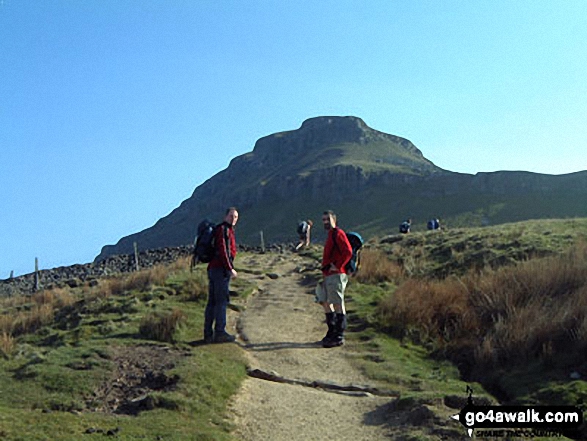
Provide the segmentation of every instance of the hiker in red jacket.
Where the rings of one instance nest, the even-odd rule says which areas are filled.
[[[214,256],[208,265],[209,291],[208,302],[205,310],[204,341],[208,343],[234,342],[236,337],[226,332],[226,312],[229,301],[229,289],[230,279],[238,276],[233,264],[237,251],[234,228],[238,220],[238,211],[232,206],[226,211],[224,222],[217,226],[214,232],[215,236],[214,241],[215,252]]]
[[[336,226],[336,215],[330,210],[323,213],[322,221],[325,229],[328,233],[324,248],[322,264],[323,279],[321,289],[317,289],[317,300],[324,308],[328,330],[327,334],[322,340],[323,347],[329,348],[344,345],[344,331],[346,327],[346,314],[344,302],[344,293],[348,280],[345,267],[352,257],[352,249],[344,231]]]

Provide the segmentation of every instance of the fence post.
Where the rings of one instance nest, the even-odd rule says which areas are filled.
[[[261,252],[264,253],[265,253],[265,249],[264,236],[263,231],[260,231],[261,248]]]
[[[34,290],[35,292],[39,290],[39,272],[38,259],[39,258],[35,257],[35,266],[34,285]]]
[[[10,278],[8,279],[12,280],[14,277],[14,272],[12,269],[10,273]]]
[[[138,251],[137,242],[133,242],[134,251],[135,263],[135,267],[136,271],[139,271],[139,266]]]

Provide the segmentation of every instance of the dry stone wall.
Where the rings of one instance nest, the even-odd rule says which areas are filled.
[[[91,285],[97,284],[98,279],[136,271],[136,266],[134,254],[111,256],[98,262],[83,264],[78,264],[39,271],[39,289],[50,289],[62,287],[77,287],[87,283]],[[156,265],[172,263],[183,257],[190,257],[193,252],[193,246],[170,247],[143,251],[138,253],[139,269],[151,268]],[[23,294],[32,294],[35,290],[35,274],[31,273],[9,279],[0,280],[0,296],[9,296]],[[266,247],[266,252],[282,252],[286,249],[290,249],[292,245],[277,244]],[[239,245],[239,251],[261,252],[260,248]]]

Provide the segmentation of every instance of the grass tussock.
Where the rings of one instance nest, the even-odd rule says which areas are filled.
[[[93,296],[97,298],[107,298],[113,296],[118,296],[130,291],[145,291],[149,289],[153,286],[159,286],[164,284],[171,271],[170,267],[162,265],[158,265],[151,268],[132,273],[126,276],[118,276],[113,278],[102,280],[93,292]]]
[[[402,278],[403,274],[402,268],[396,263],[389,260],[386,254],[380,250],[372,248],[368,248],[361,251],[360,258],[360,271],[358,271],[356,277],[359,282],[374,284],[385,282],[396,281]]]
[[[6,334],[12,336],[16,336],[34,333],[42,327],[52,323],[57,309],[72,304],[74,299],[70,294],[65,291],[54,290],[58,292],[50,291],[40,292],[28,299],[28,303],[22,303],[26,306],[15,311],[6,309],[6,307],[3,303],[6,312],[0,316],[0,334]]]
[[[185,280],[183,287],[184,291],[186,295],[186,300],[191,301],[201,301],[206,299],[208,295],[208,281],[206,275],[203,273],[195,273]]]
[[[35,332],[44,326],[52,323],[53,322],[55,310],[53,304],[43,304],[39,305],[33,306],[31,310],[17,315],[13,325],[14,335],[30,334]]]
[[[406,333],[410,330],[416,330],[419,336],[434,343],[452,359],[472,358],[472,364],[487,370],[493,367],[521,364],[531,361],[539,361],[554,364],[578,364],[587,362],[586,352],[587,346],[587,247],[579,246],[564,254],[521,262],[515,265],[457,278],[449,278],[440,281],[408,280],[399,287],[394,294],[383,300],[379,307],[379,317],[384,326]]]
[[[0,335],[0,353],[3,357],[8,358],[12,355],[16,346],[16,343],[14,338],[11,334],[3,331]]]
[[[43,290],[33,294],[32,301],[39,306],[44,305],[51,305],[54,307],[59,308],[69,306],[75,302],[75,298],[69,290],[61,288],[57,288],[50,290]]]
[[[176,308],[170,312],[164,313],[150,313],[143,318],[140,324],[139,333],[143,338],[153,340],[164,342],[173,342],[174,340],[173,336],[178,329],[187,319],[186,313]]]
[[[189,270],[191,266],[192,258],[191,256],[186,256],[178,258],[175,262],[169,264],[168,269],[169,273],[173,273],[183,271]]]

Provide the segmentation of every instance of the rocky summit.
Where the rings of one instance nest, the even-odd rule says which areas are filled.
[[[296,223],[303,219],[319,220],[324,209],[331,209],[338,213],[341,226],[345,229],[356,229],[367,237],[395,232],[399,223],[406,218],[413,218],[414,229],[423,228],[430,217],[437,217],[450,227],[494,224],[536,218],[552,218],[587,216],[587,206],[578,202],[587,198],[587,171],[557,176],[525,172],[509,172],[479,173],[475,175],[451,172],[437,167],[409,140],[372,129],[362,119],[351,116],[325,116],[308,119],[298,129],[271,134],[258,140],[252,151],[234,158],[227,167],[196,188],[192,195],[177,208],[150,228],[124,237],[117,244],[104,246],[96,261],[100,261],[111,255],[132,253],[134,241],[140,250],[187,245],[193,243],[198,222],[206,218],[219,222],[227,206],[236,206],[241,214],[237,230],[237,241],[251,245],[259,245],[261,230],[266,243],[296,240]],[[321,240],[323,234],[319,225],[313,238]]]

